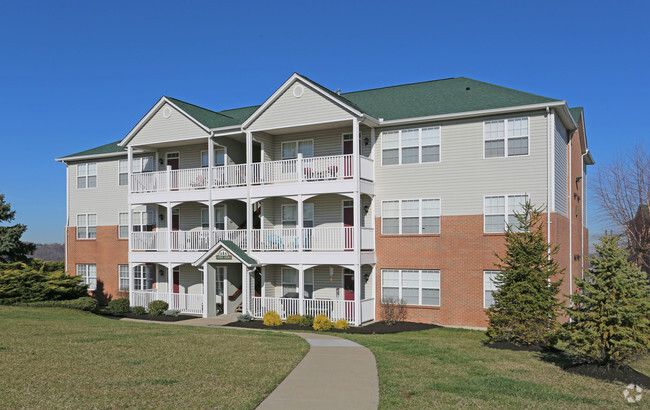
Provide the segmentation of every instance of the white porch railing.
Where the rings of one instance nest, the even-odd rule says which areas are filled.
[[[297,167],[297,159],[291,159],[287,160],[274,161],[255,163],[251,164],[251,183],[255,184],[282,183],[287,182],[293,182],[298,180]]]
[[[198,230],[194,231],[171,231],[171,251],[190,251],[205,250],[209,249],[209,231],[205,230]]]
[[[370,299],[365,299],[361,301],[361,320],[363,324],[368,321],[375,320],[375,298],[368,298]]]
[[[293,228],[284,228],[280,229],[254,229],[252,233],[252,251],[294,251],[299,249],[299,245],[297,233],[297,229]]]
[[[149,303],[155,300],[162,300],[168,303],[170,310],[179,310],[183,313],[201,315],[203,312],[203,294],[187,294],[163,292],[159,292],[155,289],[150,289],[148,290],[131,291],[131,307],[138,306],[148,307]]]
[[[213,188],[239,186],[246,185],[246,164],[235,164],[231,165],[221,166],[212,168],[213,170]]]
[[[140,232],[132,232],[131,239],[131,249],[135,251],[207,251],[210,247],[210,232],[206,230],[197,230],[193,231],[171,231],[171,247],[168,246],[170,234],[168,231]],[[212,230],[213,244],[220,240],[231,240],[242,249],[246,248],[246,230]]]
[[[132,232],[131,241],[131,249],[137,251],[166,250],[168,249],[168,232],[162,231],[155,231],[153,232]]]
[[[352,155],[337,155],[335,156],[311,157],[302,159],[303,179],[308,181],[331,180],[345,178],[352,178],[353,174],[353,169],[352,165],[353,157]]]
[[[361,250],[375,250],[375,233],[374,228],[370,228],[362,227],[361,230]]]
[[[303,250],[324,251],[331,251],[352,250],[354,247],[354,227],[318,227],[316,228],[303,228],[303,239],[302,246]],[[300,245],[297,228],[280,228],[278,229],[253,229],[253,236],[252,251],[294,251],[299,250]]]
[[[192,168],[190,169],[183,169],[171,170],[169,175],[170,181],[170,190],[181,190],[202,189],[207,188],[209,183],[208,178],[208,168]]]
[[[230,240],[242,249],[246,250],[247,244],[247,230],[215,230],[217,231],[212,231],[214,244],[221,240]]]
[[[159,171],[156,172],[133,173],[131,176],[131,192],[135,193],[158,192],[167,190],[167,171]]]
[[[333,321],[341,319],[345,319],[349,322],[354,322],[355,318],[355,302],[350,300],[304,299],[304,314],[315,316],[319,314],[325,314]],[[274,311],[279,314],[282,319],[286,319],[288,316],[300,314],[300,300],[295,298],[289,298],[251,297],[250,311],[252,315],[257,318],[263,318],[264,314],[269,311]]]
[[[360,178],[370,181],[374,181],[374,161],[369,158],[361,156],[360,159]]]

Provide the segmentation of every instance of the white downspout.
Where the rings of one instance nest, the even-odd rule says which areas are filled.
[[[573,258],[572,235],[572,220],[573,216],[572,209],[572,187],[573,183],[572,170],[572,136],[569,140],[569,158],[568,163],[569,169],[568,173],[569,179],[568,206],[569,228],[569,247],[570,251],[569,278],[569,295],[573,295],[573,264],[574,258]]]
[[[550,247],[551,241],[551,184],[552,175],[551,173],[552,137],[551,119],[552,112],[550,108],[546,106],[547,118],[547,141],[548,139],[547,147],[547,242],[549,246],[548,253],[547,251],[549,261],[551,258],[551,251]],[[549,281],[550,283],[550,276]]]
[[[581,226],[581,277],[584,281],[585,258],[584,260],[584,234],[585,208],[583,204],[582,210],[581,214],[582,218],[580,226]],[[581,177],[582,175],[581,184],[582,189],[581,191],[582,203],[584,204],[586,198],[585,181],[585,172],[584,157],[589,154],[589,149],[586,149],[585,153],[581,155],[582,160],[581,163]]]
[[[66,221],[65,230],[64,245],[65,259],[64,268],[64,272],[69,273],[68,270],[68,234],[70,218],[69,217],[69,175],[69,164],[65,162],[64,163],[66,166]]]

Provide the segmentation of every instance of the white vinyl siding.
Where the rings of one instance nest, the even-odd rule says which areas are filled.
[[[399,300],[408,305],[440,306],[440,271],[436,270],[382,269],[382,300],[391,299],[391,298]]]
[[[97,273],[95,264],[76,264],[76,275],[83,277],[83,283],[88,284],[88,289],[92,291],[96,290],[97,282]]]
[[[123,160],[119,160],[118,169],[118,185],[123,186],[129,185],[128,184],[128,159],[121,159]]]
[[[500,272],[498,271],[484,271],[484,308],[488,308],[494,303],[494,299],[493,292],[497,290],[495,282],[496,275]]]
[[[528,155],[529,151],[529,118],[516,118],[514,119],[508,119],[488,121],[484,121],[484,157],[486,158]]]
[[[523,205],[528,199],[528,195],[525,194],[507,195],[486,196],[484,199],[484,233],[503,233],[508,225],[512,226],[513,231],[518,229],[518,222],[514,212],[519,213],[523,212]]]
[[[90,163],[83,163],[77,165],[77,189],[97,188],[97,162],[92,162]]]
[[[575,183],[569,180],[568,157],[568,149],[567,132],[559,119],[555,116],[554,145],[554,210],[559,213],[565,216],[569,216],[569,184]]]
[[[389,131],[382,132],[382,165],[412,164],[434,162],[440,162],[440,127],[430,127],[426,128],[419,128]]]
[[[131,141],[130,144],[135,146],[146,145],[153,142],[176,141],[180,138],[199,137],[206,137],[210,134],[175,108],[165,102],[155,114],[140,128]],[[170,113],[167,118],[164,113]]]
[[[406,199],[404,200],[388,200],[382,201],[382,209],[381,213],[382,227],[382,234],[440,234],[440,226],[441,210],[440,199]]]
[[[77,239],[96,239],[97,214],[78,214],[77,217]]]
[[[129,289],[129,265],[118,265],[118,273],[119,287],[119,291],[128,291]]]
[[[128,213],[124,212],[126,213],[119,213],[118,218],[118,238],[121,239],[127,239],[129,230],[128,225]]]

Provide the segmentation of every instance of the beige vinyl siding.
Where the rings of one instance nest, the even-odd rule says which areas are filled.
[[[201,168],[201,151],[208,151],[208,142],[206,137],[205,143],[200,144],[184,145],[173,147],[169,147],[159,150],[159,158],[163,160],[163,164],[159,166],[161,170],[166,170],[166,163],[167,153],[171,153],[178,152],[180,156],[179,167],[181,169],[196,168]]]
[[[343,226],[343,201],[350,199],[341,195],[331,194],[320,195],[303,202],[307,204],[311,203],[314,204],[314,227],[339,227]],[[282,205],[288,205],[297,204],[297,202],[286,198],[278,197],[264,199],[262,202],[264,218],[264,229],[282,228]],[[367,198],[367,204],[371,200]]]
[[[555,117],[554,144],[554,195],[555,211],[563,215],[568,216],[568,162],[567,131],[562,124],[559,118]]]
[[[203,279],[202,272],[196,268],[192,266],[187,264],[180,265],[179,282],[179,293],[199,294],[203,294],[203,287],[202,283]]]
[[[341,120],[349,118],[352,119],[352,115],[327,98],[319,94],[308,86],[300,82],[297,82],[292,85],[251,124],[248,129],[255,130],[272,129],[277,128],[294,126],[304,124]],[[304,92],[302,96],[298,98],[294,96],[294,88],[299,84],[304,88]]]
[[[432,126],[441,126],[441,163],[397,165],[381,166],[381,136],[380,131],[411,128],[407,126],[386,128],[377,131],[378,135],[376,150],[376,213],[380,216],[380,204],[382,200],[415,198],[441,198],[442,215],[474,215],[483,214],[483,195],[528,193],[533,203],[538,206],[546,204],[547,170],[547,125],[544,113],[530,113],[513,116],[496,116],[434,123],[418,124],[417,127]],[[529,156],[483,159],[483,121],[507,118],[518,118],[530,115]]]
[[[193,137],[208,136],[208,133],[176,109],[165,103],[135,135],[129,144],[134,146],[145,145],[155,142],[172,141],[185,138]],[[171,110],[171,114],[169,118],[164,117],[163,112],[168,106]]]
[[[361,270],[361,276],[363,283],[361,299],[374,298],[375,296],[372,291],[373,286],[372,285],[374,278],[372,268],[372,266],[368,265],[362,265]],[[368,280],[363,279],[368,274]]]
[[[287,134],[271,137],[269,145],[265,144],[265,150],[270,157],[274,160],[282,160],[282,143],[292,141],[313,140],[314,144],[314,157],[320,156],[343,155],[343,134],[351,132],[351,127],[348,128],[338,128],[330,130],[322,130]]]
[[[264,157],[262,158],[262,162],[268,162],[274,160],[273,155],[273,136],[263,132],[257,132],[253,134],[253,140],[263,145],[264,153]]]
[[[343,299],[343,280],[342,275],[343,269],[339,266],[327,266],[319,265],[314,268],[314,299],[330,299],[332,300]],[[265,293],[266,297],[282,297],[282,276],[281,274],[282,266],[276,265],[270,265],[265,267]],[[330,267],[333,273],[332,280],[330,282]]]
[[[226,159],[225,161],[226,165],[233,164],[242,164],[246,162],[246,153],[245,142],[238,141],[228,137],[218,137],[214,139],[215,143],[219,147],[224,147],[226,150]],[[207,152],[207,145],[202,149]],[[245,137],[242,135],[243,141],[245,141]]]

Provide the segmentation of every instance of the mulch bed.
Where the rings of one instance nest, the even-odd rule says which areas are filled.
[[[108,317],[131,318],[131,319],[146,320],[164,322],[174,322],[187,320],[191,319],[195,319],[198,317],[196,316],[183,315],[173,316],[161,315],[157,316],[153,316],[148,314],[142,315],[136,315],[132,313],[118,314],[110,314],[106,312],[102,312],[101,315]]]
[[[593,364],[582,364],[563,368],[567,372],[590,377],[611,382],[616,381],[626,384],[633,383],[645,389],[650,389],[650,377],[642,373],[637,371],[630,367],[625,365],[619,367],[611,366],[610,367]]]
[[[400,322],[390,326],[387,325],[382,321],[359,327],[350,327],[350,329],[344,330],[332,329],[324,333],[337,333],[360,334],[388,334],[405,332],[426,330],[441,327],[437,325],[409,322]],[[257,320],[249,322],[233,322],[224,326],[244,328],[261,329],[298,331],[313,330],[311,327],[303,327],[299,325],[285,324],[274,327],[265,326],[261,320]]]

